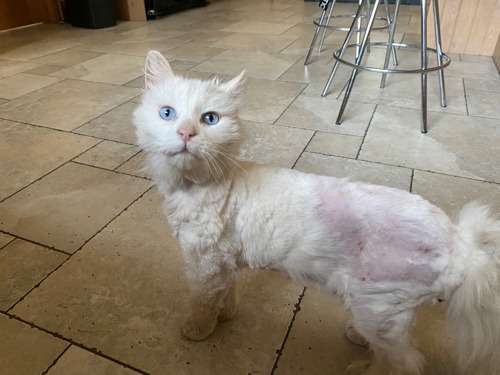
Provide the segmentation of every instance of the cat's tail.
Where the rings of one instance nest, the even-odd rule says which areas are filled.
[[[474,203],[470,203],[464,207],[460,213],[457,226],[461,240],[459,246],[465,246],[467,275],[462,285],[451,296],[448,312],[448,317],[457,346],[460,369],[466,374],[483,375],[500,375],[500,221],[493,218],[488,208]]]

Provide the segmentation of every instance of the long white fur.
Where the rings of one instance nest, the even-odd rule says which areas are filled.
[[[303,173],[283,168],[273,168],[236,160],[241,134],[238,112],[244,87],[244,73],[228,82],[191,80],[176,76],[160,52],[150,51],[145,64],[146,88],[142,102],[134,114],[138,143],[148,154],[148,165],[158,189],[165,197],[164,209],[173,232],[178,239],[183,252],[190,289],[190,311],[181,329],[183,336],[200,341],[214,330],[218,321],[229,319],[236,313],[237,296],[235,280],[241,267],[278,269],[305,285],[313,285],[340,296],[353,315],[355,328],[369,341],[375,356],[369,367],[354,363],[348,371],[370,374],[422,374],[424,363],[422,356],[411,344],[410,333],[416,306],[442,298],[449,301],[449,319],[457,338],[459,365],[464,374],[500,375],[500,222],[493,219],[486,208],[475,204],[465,206],[456,225],[439,209],[418,196],[400,190]],[[201,121],[203,114],[212,111],[221,116],[218,124],[209,127]],[[168,105],[176,110],[176,118],[167,122],[159,116],[159,109]],[[195,135],[186,142],[179,134],[187,130]]]

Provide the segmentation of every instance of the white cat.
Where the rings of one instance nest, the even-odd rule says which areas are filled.
[[[202,340],[213,332],[218,321],[233,318],[237,309],[236,277],[241,267],[278,269],[301,283],[312,285],[340,296],[353,316],[354,327],[369,343],[375,355],[371,364],[352,364],[348,370],[355,373],[378,374],[422,374],[424,361],[422,356],[410,342],[410,330],[417,305],[442,299],[449,303],[449,317],[458,346],[460,368],[467,374],[500,375],[500,223],[490,216],[487,208],[472,204],[463,207],[457,224],[452,223],[442,211],[419,196],[395,189],[305,173],[283,168],[273,168],[236,160],[241,136],[238,115],[244,84],[244,73],[228,82],[192,80],[175,75],[161,53],[150,51],[145,64],[146,87],[142,102],[134,114],[138,143],[147,152],[149,169],[159,190],[165,196],[164,209],[173,232],[182,247],[190,290],[190,311],[181,329],[182,335],[193,340]]]

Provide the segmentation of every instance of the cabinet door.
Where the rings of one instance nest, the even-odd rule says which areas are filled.
[[[59,0],[0,0],[0,30],[4,30],[41,22],[56,23],[63,19]]]

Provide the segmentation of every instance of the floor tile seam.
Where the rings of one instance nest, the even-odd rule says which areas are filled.
[[[451,177],[459,178],[482,183],[486,183],[494,185],[499,185],[500,188],[500,182],[493,181],[482,179],[463,176],[435,171],[433,170],[418,168],[410,166],[406,166],[394,164],[385,163],[361,158],[355,159],[350,158],[343,156],[339,156],[319,153],[314,152],[320,154],[327,156],[332,156],[365,162],[387,166],[402,168],[416,171],[420,172],[424,172],[436,174]]]
[[[10,119],[2,117],[0,116],[0,120],[8,121],[14,123],[22,124],[23,125],[27,125],[47,130],[51,130],[69,134],[85,136],[91,138],[93,138],[101,140],[105,140],[106,139],[102,138],[96,136],[77,133],[74,133],[74,130],[68,130],[56,128],[54,128],[43,125],[31,123],[25,121],[15,120]],[[84,125],[88,124],[88,122],[84,124],[78,127],[78,128]]]
[[[101,53],[103,54],[92,59],[87,60],[83,61],[86,62],[90,61],[97,58],[101,57],[105,55],[116,55],[126,57],[141,57],[144,59],[147,57],[144,55],[130,54],[130,53],[106,52],[89,49],[82,48],[79,45],[80,49],[77,50],[92,52]],[[186,42],[176,46],[168,49],[169,50],[163,50],[163,53],[167,53],[166,52],[178,47],[182,46],[187,43],[193,42],[194,40],[195,39],[191,39]],[[82,62],[71,66],[72,67],[84,63]],[[113,42],[108,44],[111,44],[109,45],[115,44],[118,42]],[[146,41],[141,41],[146,44],[149,40],[149,39]],[[86,43],[84,44],[88,44],[90,43]]]
[[[216,47],[222,51],[219,52],[219,53],[201,61],[195,61],[199,63],[198,64],[190,68],[190,70],[212,59],[219,56],[224,53],[228,51],[232,51],[232,49],[222,48],[220,48]],[[178,59],[176,60],[181,60],[182,62],[182,59]],[[194,61],[192,60],[186,60],[189,61]],[[214,48],[216,48],[215,47],[211,47]]]
[[[63,250],[56,247],[38,242],[30,239],[2,229],[0,229],[0,233],[1,233],[14,237],[9,243],[9,244],[18,239],[44,248],[48,250],[54,251],[58,253],[60,253],[67,256],[71,256],[73,254],[71,253]],[[5,248],[6,245],[1,248],[1,249]]]
[[[367,134],[369,130],[374,117],[378,107],[378,104],[376,104],[374,109],[370,118],[367,128],[366,128],[360,145],[358,149],[358,151],[355,157],[356,160],[358,160],[360,154],[366,138]]]
[[[59,360],[69,349],[72,346],[71,343],[66,343],[68,344],[64,350],[55,358],[52,362],[41,374],[42,375],[47,375],[47,374],[56,364]]]
[[[282,110],[280,114],[271,124],[271,125],[282,126],[277,124],[278,121],[291,106],[300,96],[307,88],[310,84],[305,84],[303,88],[297,92],[297,94],[292,99],[288,105]],[[283,127],[295,128],[297,127],[288,126],[284,125]],[[271,81],[278,82],[278,78],[274,80]],[[307,129],[310,130],[312,129]]]
[[[308,128],[301,126],[295,126],[283,124],[281,124],[275,123],[279,120],[274,120],[276,121],[272,123],[263,122],[259,122],[263,124],[276,126],[284,128],[295,129],[305,130],[313,132],[320,132],[332,134],[337,134],[347,136],[358,137],[362,137],[362,135],[358,135],[349,133],[344,133],[336,131],[322,130]],[[246,120],[245,121],[253,122],[257,122],[258,121]],[[339,124],[334,126],[339,127]],[[281,115],[277,118],[280,119]]]
[[[2,199],[0,199],[0,205],[4,202],[26,189],[32,185],[46,177],[50,174],[56,171],[71,161],[69,159],[46,173],[25,185],[18,189],[14,192],[6,197]],[[79,154],[80,156],[83,152]]]
[[[187,70],[185,71],[188,72],[192,70],[192,69],[202,64],[202,62],[200,62],[192,60],[182,60],[185,61],[189,61],[196,62],[196,64],[195,65],[191,67]],[[193,72],[198,72],[194,70],[193,70]],[[212,73],[213,76],[216,73]],[[174,71],[175,73],[175,68]],[[178,58],[177,60],[179,60]],[[180,71],[179,69],[178,71]]]
[[[88,125],[93,121],[94,121],[124,105],[128,103],[133,104],[134,104],[139,107],[139,103],[136,103],[132,101],[138,98],[138,97],[143,95],[143,93],[142,93],[138,95],[121,103],[102,113],[88,121],[72,129],[73,130],[71,130],[66,131],[71,133],[84,135],[86,134],[77,133],[76,131],[82,127],[86,125]],[[105,139],[107,138],[103,138],[94,136],[96,138]],[[121,87],[125,87],[129,88],[131,87],[123,86],[119,86]],[[125,142],[124,142],[120,142],[123,143],[129,144]]]
[[[118,141],[111,139],[92,136],[91,137],[99,139],[100,141],[90,148],[69,160],[79,164],[83,164],[92,166],[94,165],[83,163],[84,162],[79,162],[74,159],[76,159],[86,153],[100,145],[104,143],[105,142],[109,142],[116,143],[121,145],[132,146],[138,148],[137,144],[133,144],[125,142]],[[114,170],[116,169],[123,164],[122,162],[118,167],[112,169],[102,168],[104,169],[116,171]],[[78,135],[87,136],[84,134],[76,133],[70,132],[70,133]],[[128,161],[133,157],[133,156],[129,158],[124,162],[124,163]],[[134,156],[141,152],[140,151],[139,149]],[[99,166],[94,166],[97,167]]]
[[[281,80],[281,78],[297,64],[302,60],[302,57],[298,60],[288,68],[280,75],[276,78],[275,77],[274,81],[281,81],[297,83],[305,83],[309,84],[311,82],[299,82],[293,81]]]
[[[354,98],[349,98],[347,105],[351,102],[363,104],[379,105],[383,105],[390,108],[397,108],[415,110],[421,110],[420,101],[421,97],[415,98],[415,102],[418,102],[419,107],[413,107],[401,105],[391,105],[392,98],[379,98],[383,101],[382,103],[374,101],[364,100],[353,97]],[[464,114],[463,112],[438,110],[433,110],[428,108],[428,112],[443,114],[468,116],[468,114]],[[322,98],[333,101],[342,101],[343,97],[341,98],[343,92],[348,84],[349,79],[344,85],[342,89],[337,96],[333,98],[328,94]],[[318,96],[304,94],[304,96],[313,98]],[[439,106],[440,109],[444,107]],[[354,85],[353,88],[354,91]]]
[[[137,90],[138,88],[134,87],[124,86],[131,81],[128,81],[125,83],[118,84],[118,83],[105,82],[92,80],[83,79],[75,77],[65,77],[49,76],[47,77],[61,78],[62,80],[58,82],[57,82],[53,85],[61,83],[65,81],[72,81],[84,83],[93,83],[97,84],[102,85],[117,87],[121,87],[129,89],[133,89]],[[136,98],[142,94],[138,94],[132,98],[126,100],[128,101],[132,100]],[[140,77],[140,75],[130,80],[132,81]]]
[[[122,167],[124,165],[129,162],[143,151],[140,149],[138,149],[138,150],[135,154],[131,156],[121,163],[116,167],[112,170],[116,172],[123,173],[117,170]],[[127,174],[126,172],[125,174]]]
[[[298,53],[283,53],[283,51],[289,47],[299,39],[300,39],[300,37],[298,38],[287,45],[284,48],[277,52],[276,53],[283,56],[300,56],[300,59],[298,60],[302,59],[303,55],[304,54]],[[281,78],[281,75],[280,76]]]
[[[9,101],[5,103],[2,104],[6,104],[12,101],[17,100],[23,98],[28,95],[39,92],[40,91],[51,87],[55,85],[63,82],[67,80],[67,78],[59,77],[54,77],[50,76],[42,75],[43,77],[52,78],[56,78],[61,79],[58,81],[43,87],[34,90],[17,97],[11,99],[3,98],[1,99],[5,99]],[[26,74],[31,74],[29,73],[20,72],[8,77],[11,77],[21,73]],[[1,109],[1,104],[0,107]]]
[[[161,51],[163,55],[169,53],[167,52],[174,49],[185,45],[193,42],[196,39],[190,39],[178,45]],[[142,55],[139,57],[143,57],[145,59],[146,56],[142,56]],[[123,54],[127,56],[129,55]]]
[[[470,116],[468,100],[467,91],[465,83],[465,78],[462,78],[463,93],[465,102],[467,116]]]
[[[74,49],[78,51],[79,50],[75,48],[83,45],[82,43],[72,47],[68,47],[64,49],[54,52],[52,52],[46,55],[40,56],[30,60],[29,61],[33,63],[43,65],[48,65],[59,66],[59,65],[43,63],[35,61],[36,60],[47,57],[54,54],[64,52],[69,51]],[[81,62],[75,64],[67,66],[62,66],[62,68],[68,68],[81,63]],[[83,61],[87,61],[89,60],[85,60]],[[100,52],[103,54],[105,53]]]
[[[108,221],[104,226],[86,240],[85,240],[83,244],[76,249],[73,253],[69,254],[63,251],[59,250],[61,252],[69,256],[56,267],[46,275],[12,305],[6,310],[8,312],[12,310],[21,302],[32,292],[36,289],[40,287],[42,283],[46,280],[53,274],[59,270],[67,262],[83,249],[87,243],[91,241],[95,237],[105,229],[117,218],[124,212],[128,210],[129,207],[140,199],[149,191],[154,187],[152,186],[147,189],[122,210]],[[33,241],[27,241],[33,243]],[[39,244],[37,245],[44,246]]]
[[[314,131],[307,143],[302,150],[292,166],[291,169],[295,169],[296,165],[302,156],[304,152],[306,152],[307,149],[310,144],[317,133],[317,131]]]
[[[280,348],[276,350],[276,358],[270,373],[270,375],[274,375],[276,370],[278,369],[278,364],[281,357],[285,348],[287,340],[293,327],[293,324],[298,313],[301,309],[300,305],[307,289],[305,286],[302,291],[299,295],[297,302],[294,306],[295,307],[289,324],[282,342]]]
[[[40,287],[42,283],[54,273],[60,269],[72,256],[74,254],[69,254],[62,251],[59,251],[67,255],[68,255],[68,257],[62,261],[62,262],[49,272],[40,280],[37,282],[26,292],[20,297],[9,307],[4,311],[8,313],[12,310],[20,303],[32,292]],[[50,248],[49,248],[45,246],[47,248],[51,250],[55,250]],[[27,241],[30,242],[35,243],[32,241]],[[38,244],[36,244],[42,246],[44,245]]]
[[[78,164],[85,165],[91,167],[97,168],[96,166],[89,165],[73,161],[73,159],[77,158],[87,152],[95,146],[95,145],[88,148],[77,155],[59,165],[38,178],[32,181],[26,185],[20,188],[13,193],[2,199],[0,199],[0,204],[22,191],[30,186],[46,177],[57,170],[68,164],[72,162]],[[117,173],[121,172],[112,171],[112,170],[105,169],[105,170],[110,171]],[[105,140],[101,140],[98,144],[102,143]],[[105,168],[98,168],[103,170]],[[71,133],[70,131],[65,133]],[[97,138],[93,137],[91,138]],[[27,124],[30,125],[32,124]]]
[[[90,137],[90,138],[94,138],[101,141],[106,141],[120,144],[122,145],[139,147],[134,143],[126,142],[112,138],[107,137],[109,138],[99,136],[75,132],[76,128],[75,130],[67,131],[63,130],[61,131],[66,132],[74,135]],[[81,127],[90,123],[87,122],[81,126],[79,127]],[[41,127],[45,128],[47,127],[45,127],[41,126]],[[51,128],[47,128],[48,129],[53,129]],[[101,143],[103,142],[98,142]]]
[[[346,156],[328,154],[323,152],[311,151],[305,151],[303,152],[331,157],[356,161],[359,161],[371,164],[375,164],[384,166],[395,167],[404,169],[430,173],[451,177],[460,178],[472,181],[483,183],[487,183],[500,186],[500,182],[493,181],[468,177],[446,173],[426,169],[416,168],[411,166],[407,166],[395,164],[386,163],[378,161],[371,160],[360,158],[354,158]]]
[[[412,168],[411,173],[410,183],[409,190],[410,193],[413,193],[413,186],[415,173],[415,169]]]
[[[478,115],[469,115],[468,117],[472,118],[476,118],[486,120],[500,120],[500,116],[498,117],[489,117]],[[491,92],[489,91],[484,91],[487,92]],[[498,111],[499,113],[500,115],[500,111]]]
[[[498,79],[500,75],[496,74],[481,74],[479,73],[472,76],[456,75],[452,73],[450,73],[446,74],[446,69],[444,70],[445,76],[445,84],[446,82],[446,77],[464,79],[472,79],[470,80],[479,79],[486,79],[493,78]]]
[[[43,55],[37,56],[33,58],[25,60],[26,59],[22,59],[8,58],[2,57],[2,55],[0,55],[0,58],[16,61],[14,62],[28,62],[36,64],[44,65],[48,65],[47,64],[43,64],[33,61],[39,58],[41,58],[49,56],[49,55],[65,51],[72,48],[78,47],[82,44],[79,44],[72,47],[63,48],[63,49],[51,52]],[[25,43],[25,41],[22,42]]]
[[[53,73],[57,71],[65,68],[64,66],[52,64],[44,64],[40,66],[41,67],[25,70],[27,71],[23,71],[23,73],[41,76],[48,77],[53,77],[46,74],[39,73],[35,72],[36,73],[31,72],[32,70],[41,68],[42,67],[55,67],[60,69],[54,71]],[[52,73],[48,73],[51,74],[53,74]]]
[[[102,85],[106,85],[116,87],[122,87],[130,89],[138,89],[134,87],[125,86],[126,83],[131,82],[129,81],[121,83],[107,82],[95,80],[88,79],[84,79],[77,77],[62,77],[52,76],[50,77],[60,78],[64,78],[64,80],[73,81],[84,82],[89,83],[93,83]],[[141,77],[142,73],[141,74],[132,79],[133,80],[134,80]],[[140,95],[137,95],[133,98],[128,100],[136,99],[135,98]],[[60,81],[59,83],[63,82],[64,81]]]
[[[149,373],[117,359],[100,351],[99,349],[95,348],[91,348],[83,344],[77,342],[72,339],[68,338],[57,332],[53,332],[34,323],[26,320],[18,316],[11,313],[5,312],[0,311],[0,315],[6,315],[9,319],[13,319],[18,322],[26,325],[33,329],[36,329],[46,334],[48,334],[58,339],[68,343],[70,346],[72,345],[105,359],[122,366],[128,369],[136,372],[142,375],[150,375]]]
[[[66,163],[72,163],[87,167],[93,168],[108,172],[114,172],[115,174],[124,175],[122,176],[132,177],[149,181],[153,180],[152,179],[147,177],[135,175],[133,174],[120,171],[113,169],[108,169],[104,167],[88,164],[74,160],[71,160]]]
[[[0,252],[8,246],[17,239],[16,238],[16,237],[11,234],[4,231],[0,229],[0,234],[5,234],[12,237],[9,241],[1,246],[0,247]]]

